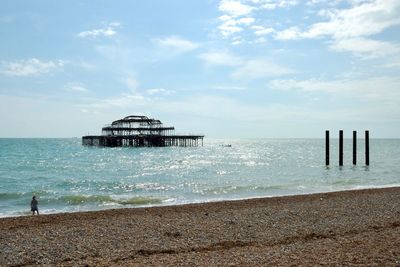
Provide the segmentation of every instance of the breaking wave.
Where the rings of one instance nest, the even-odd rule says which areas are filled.
[[[61,196],[58,200],[65,203],[69,205],[76,205],[91,204],[89,203],[96,204],[109,204],[132,205],[147,205],[158,204],[162,203],[163,199],[152,197],[147,197],[139,196],[141,197],[119,198],[115,198],[111,196],[105,195],[69,195],[67,196]]]

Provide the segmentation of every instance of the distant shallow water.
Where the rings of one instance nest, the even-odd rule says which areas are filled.
[[[80,139],[0,139],[0,217],[30,214],[29,205],[32,195],[37,195],[39,202],[39,208],[42,213],[52,213],[97,210],[113,208],[166,205],[259,197],[264,197],[378,187],[400,186],[400,139],[370,139],[370,167],[364,166],[363,139],[359,140],[358,149],[358,165],[352,166],[352,141],[345,139],[344,167],[337,166],[337,140],[331,140],[331,166],[325,167],[325,143],[323,139],[278,139],[204,140],[204,147],[124,148],[103,148],[82,146]]]

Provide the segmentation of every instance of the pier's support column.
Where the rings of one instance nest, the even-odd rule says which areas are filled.
[[[369,165],[369,132],[367,129],[365,132],[365,163],[368,167]]]
[[[330,157],[329,144],[329,130],[326,130],[325,135],[325,152],[326,150],[325,156],[326,166],[329,166]]]
[[[340,130],[339,133],[339,166],[343,166],[343,130]]]
[[[356,165],[357,159],[357,131],[353,131],[353,165]]]

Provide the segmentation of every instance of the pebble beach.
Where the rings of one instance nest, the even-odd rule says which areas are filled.
[[[0,218],[0,266],[199,266],[365,266],[400,266],[400,187],[393,188],[373,189],[243,200],[160,207],[108,210],[104,211],[65,213],[34,216]]]

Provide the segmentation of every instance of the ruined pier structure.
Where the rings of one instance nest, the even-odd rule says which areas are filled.
[[[89,135],[82,137],[82,144],[92,146],[118,147],[122,146],[139,147],[158,147],[177,146],[190,147],[202,145],[203,147],[203,141],[204,135],[175,135],[175,127],[165,127],[161,121],[143,116],[132,115],[119,120],[117,120],[102,128],[102,135],[96,136]]]

